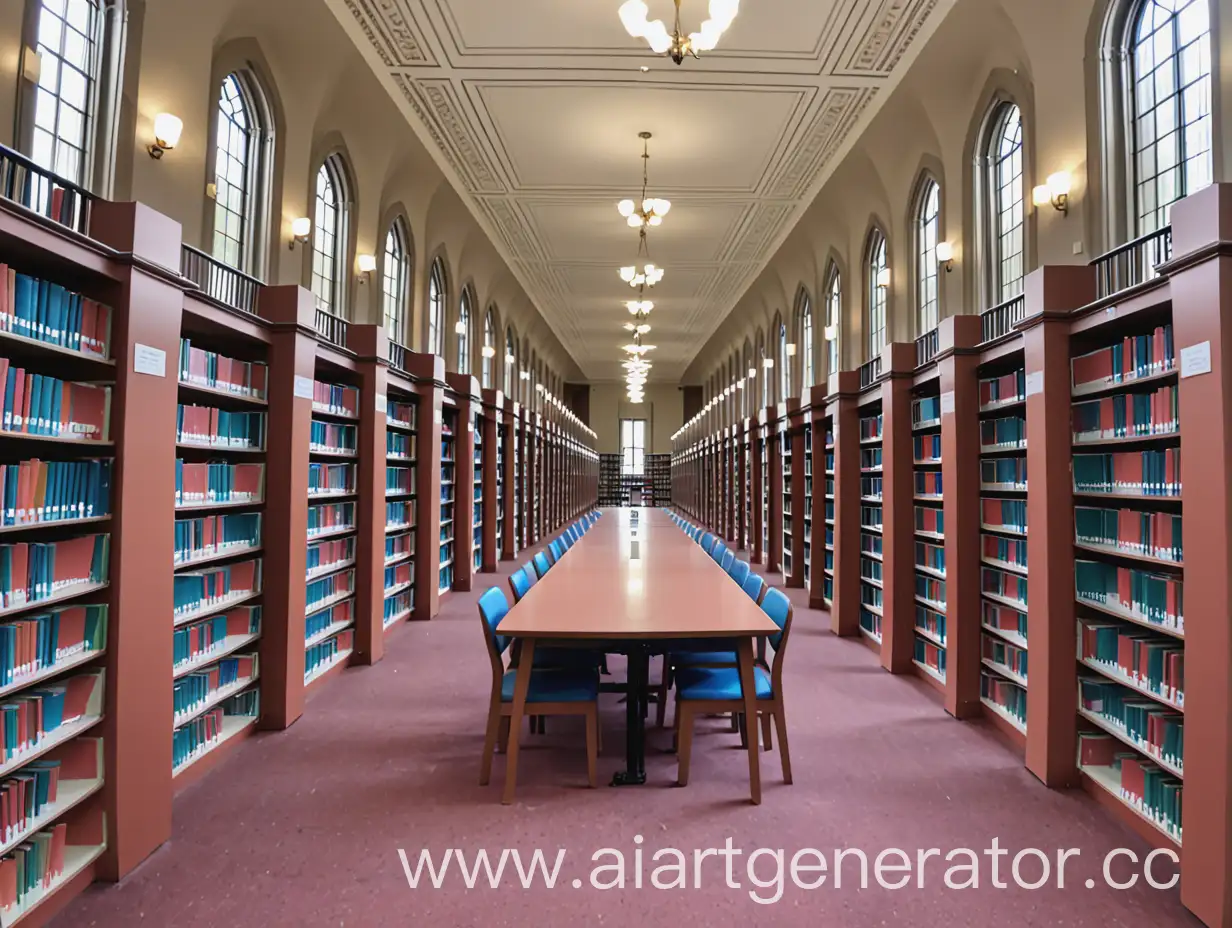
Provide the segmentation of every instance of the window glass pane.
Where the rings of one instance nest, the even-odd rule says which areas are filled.
[[[390,339],[399,344],[405,344],[405,312],[407,298],[408,264],[405,243],[405,235],[402,220],[398,219],[390,227],[385,240],[382,288],[383,323]]]
[[[338,253],[341,234],[341,217],[338,179],[328,159],[318,170],[314,203],[313,256],[312,291],[316,297],[318,308],[331,313],[337,313],[339,285],[338,276],[340,264]]]
[[[871,243],[868,273],[868,293],[867,360],[879,356],[886,342],[888,287],[882,283],[883,272],[887,269],[887,254],[885,238],[877,231]]]
[[[214,257],[241,270],[250,271],[250,262],[245,260],[252,218],[249,211],[252,200],[251,179],[253,172],[256,122],[238,75],[230,74],[222,82],[218,103],[217,128],[215,143],[216,170],[215,179]]]
[[[917,221],[918,244],[917,259],[917,336],[935,329],[939,319],[937,245],[939,237],[939,212],[940,188],[935,182],[929,181],[921,196]]]
[[[438,356],[443,356],[443,343],[444,311],[445,291],[442,266],[438,258],[433,264],[429,278],[427,351]]]
[[[993,263],[993,296],[999,303],[1015,298],[1022,292],[1024,238],[1023,234],[1024,218],[1023,143],[1021,114],[1017,106],[1003,103],[996,120],[989,150],[991,205],[992,210],[989,225],[991,231]]]
[[[35,97],[34,125],[46,133],[36,132],[31,156],[35,162],[75,183],[88,186],[88,179],[85,175],[91,139],[95,89],[100,65],[97,41],[99,27],[98,0],[44,0],[39,9],[36,48],[40,63],[39,91]],[[49,196],[49,191],[38,185],[34,196],[42,198]],[[48,203],[37,202],[29,204],[36,209],[46,209]]]

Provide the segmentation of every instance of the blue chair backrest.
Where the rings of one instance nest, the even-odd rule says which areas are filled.
[[[728,550],[722,541],[716,539],[713,547],[710,552],[712,559],[716,561],[716,563],[721,563],[723,556]]]
[[[561,544],[562,548],[562,552],[571,548],[573,544],[573,540],[569,532],[566,531],[560,536],[558,540]]]
[[[725,572],[730,572],[730,569],[735,560],[735,554],[729,550],[724,550],[720,564]]]
[[[509,582],[516,601],[520,601],[528,592],[531,587],[532,583],[528,578],[525,569],[518,569],[510,575]]]
[[[551,566],[546,554],[541,551],[534,555],[533,559],[533,563],[540,579],[545,576]]]
[[[747,562],[740,560],[735,560],[728,570],[729,574],[738,585],[742,586],[749,575],[751,568]]]
[[[485,624],[489,640],[497,654],[503,653],[509,646],[511,639],[497,634],[497,628],[499,624],[508,613],[509,609],[508,603],[502,590],[498,587],[493,587],[484,592],[478,600],[479,610]]]
[[[714,541],[714,537],[711,533],[707,532],[701,536],[701,545],[706,552],[710,553]]]
[[[563,555],[564,551],[563,547],[558,539],[554,539],[549,544],[549,551],[551,552],[554,561],[559,561]]]
[[[770,588],[766,592],[760,605],[762,609],[776,624],[781,630],[785,628],[791,605],[790,600],[780,589]],[[783,636],[781,631],[778,635],[773,635],[768,638],[769,644],[777,651],[780,646]]]
[[[756,602],[759,601],[764,584],[763,578],[759,575],[750,572],[742,585],[742,589]]]

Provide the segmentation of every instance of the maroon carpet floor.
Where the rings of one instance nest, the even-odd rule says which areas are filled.
[[[54,928],[213,928],[429,925],[437,926],[736,925],[881,926],[1166,926],[1199,924],[1180,905],[1178,890],[1109,889],[1100,876],[1106,852],[1123,846],[1144,857],[1149,848],[1081,793],[1050,791],[1038,783],[990,728],[949,718],[925,683],[886,674],[863,644],[834,638],[794,592],[797,609],[785,683],[795,784],[782,784],[777,753],[762,753],[763,805],[748,804],[747,761],[722,719],[705,720],[695,741],[691,783],[680,789],[666,733],[651,731],[646,787],[588,790],[580,720],[558,719],[522,753],[516,805],[500,805],[503,759],[498,755],[491,786],[477,786],[490,674],[472,594],[450,594],[438,619],[396,630],[380,665],[348,670],[311,698],[304,716],[289,731],[253,737],[212,774],[177,797],[173,838],[124,882],[90,889],[53,922]],[[500,889],[466,889],[455,870],[448,871],[445,889],[409,888],[398,849],[414,863],[421,851],[503,849],[568,851],[556,889],[521,889],[510,865]],[[781,901],[761,906],[749,894],[775,895],[751,885],[745,859],[736,857],[729,889],[722,857],[703,858],[698,887],[693,855],[704,848],[723,848],[728,838],[746,855],[760,847],[783,850],[788,864]],[[915,862],[918,849],[989,849],[995,839],[1011,852],[999,866],[1009,889],[992,887],[991,857],[982,857],[979,889],[947,889],[944,863],[935,857],[925,863],[923,888],[917,888]],[[836,848],[859,848],[870,859],[869,889],[858,889],[858,857],[845,859],[842,888],[797,889],[790,881],[790,857],[806,847],[820,850],[832,865]],[[1082,850],[1066,867],[1066,889],[1052,883],[1033,891],[1013,886],[1009,861],[1022,848]],[[616,696],[605,696],[600,779],[605,784],[623,759],[624,714]],[[901,890],[882,889],[871,869],[877,853],[894,847],[912,857],[911,883]],[[591,855],[603,847],[621,851],[628,867],[624,890],[591,888]],[[668,847],[688,854],[686,889],[653,889],[654,852]],[[772,883],[776,864],[764,856],[755,873]],[[482,576],[479,591],[509,575],[509,564],[496,576]],[[1023,880],[1035,879],[1040,867],[1024,859]],[[642,888],[635,888],[637,850],[642,851]],[[1112,875],[1125,880],[1128,867],[1115,866]]]

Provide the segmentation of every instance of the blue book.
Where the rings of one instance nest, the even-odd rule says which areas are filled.
[[[25,430],[31,434],[42,434],[40,423],[40,414],[44,376],[39,374],[35,374],[31,376],[30,388],[30,400],[29,404],[30,416],[25,425]]]
[[[33,337],[31,323],[36,297],[37,285],[33,278],[23,274],[16,274],[15,278],[14,293],[14,325],[16,333],[28,337]]]

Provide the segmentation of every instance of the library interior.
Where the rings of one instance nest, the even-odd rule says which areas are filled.
[[[621,923],[934,924],[1232,926],[1232,0],[0,0],[0,928],[184,928]]]

